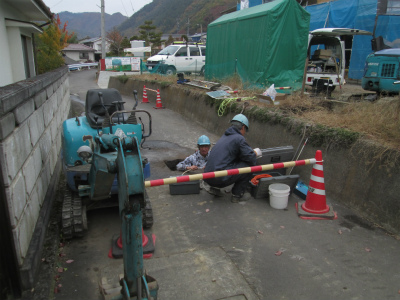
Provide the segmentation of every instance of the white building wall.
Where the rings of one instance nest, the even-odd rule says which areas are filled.
[[[80,61],[79,56],[79,52],[69,51],[65,51],[66,56],[76,61]]]
[[[9,48],[10,57],[12,72],[12,78],[13,82],[15,82],[26,79],[24,62],[23,57],[21,34],[19,27],[7,27],[8,46]]]
[[[102,43],[101,39],[99,40],[94,42],[93,47],[96,51],[97,52],[101,52],[102,50]],[[106,45],[106,51],[104,52],[109,52],[109,48],[110,44],[106,39],[105,47]]]
[[[0,56],[2,59],[1,65],[0,80],[0,86],[11,84],[13,81],[11,62],[9,58],[10,56],[10,52],[8,44],[6,41],[8,40],[8,36],[5,24],[5,20],[6,14],[4,6],[4,3],[0,1]]]
[[[32,31],[25,28],[21,28],[17,26],[6,26],[6,18],[19,21],[31,22],[28,16],[24,14],[24,12],[18,11],[4,1],[0,0],[0,56],[2,60],[1,64],[0,81],[0,87],[22,80],[26,79],[24,60],[22,55],[23,51],[22,46],[21,35],[24,35],[28,37],[27,42],[27,47],[29,64],[30,76],[36,76],[32,39]]]
[[[81,59],[79,54],[82,52],[76,51],[65,51],[65,55],[70,58],[78,62],[86,62],[88,60],[94,61],[94,52],[90,52],[88,53],[89,57],[88,59]]]

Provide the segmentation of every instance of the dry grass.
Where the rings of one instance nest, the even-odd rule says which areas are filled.
[[[332,106],[327,107],[327,103],[320,99],[319,100],[306,97],[302,99],[292,97],[282,108],[290,110],[293,115],[317,124],[321,124],[330,127],[342,128],[361,133],[368,138],[373,140],[385,146],[396,149],[400,149],[400,121],[399,117],[400,111],[400,101],[399,97],[393,97],[383,98],[375,102],[371,102],[367,101],[336,103]]]
[[[327,101],[323,99],[310,97],[307,95],[292,95],[282,102],[278,107],[290,116],[297,117],[302,119],[309,123],[319,124],[331,127],[348,129],[352,131],[361,133],[366,137],[386,147],[400,150],[400,96],[382,98],[376,102],[365,101],[351,102]],[[239,97],[249,97],[261,94],[264,90],[245,87],[238,76],[235,76],[220,82],[224,85],[231,87],[234,90],[239,90]],[[165,76],[157,74],[146,74],[141,76],[141,79],[168,82],[172,84],[176,83],[177,76]],[[185,75],[185,79],[196,80],[205,80],[201,76]],[[251,101],[250,105],[255,105],[266,106],[256,101]]]

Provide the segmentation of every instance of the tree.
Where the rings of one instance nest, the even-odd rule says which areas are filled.
[[[128,48],[132,47],[131,46],[131,45],[128,39],[126,38],[128,37],[124,37],[123,42],[122,40],[121,46],[123,49]]]
[[[156,30],[156,26],[152,25],[153,21],[145,21],[145,24],[144,24],[138,27],[142,30],[139,31],[140,34],[139,39],[144,40],[146,44],[148,47],[150,43],[156,46],[160,46],[161,44],[161,38],[162,32],[156,33],[155,28]]]
[[[65,64],[61,51],[65,47],[67,43],[77,43],[77,35],[73,32],[70,34],[67,29],[67,21],[62,26],[62,24],[58,15],[52,19],[50,24],[44,28],[43,34],[38,34],[36,39],[37,43],[37,56],[37,69],[38,75],[55,69]]]
[[[62,31],[59,27],[61,23],[57,15],[57,18],[53,18],[51,22],[44,30],[42,34],[38,34],[36,39],[37,43],[37,69],[38,75],[55,69],[60,67],[64,65],[64,61],[62,57],[61,51],[64,47],[66,41],[68,37],[68,33],[66,30],[66,26],[67,25],[63,26],[64,32],[64,36],[62,36]]]
[[[76,43],[78,42],[77,35],[73,31],[70,35],[67,29],[67,26],[68,22],[66,22],[62,25],[58,13],[56,16],[56,22],[57,26],[61,33],[60,42],[63,47],[66,44],[72,43]]]
[[[123,38],[118,30],[114,27],[111,31],[108,32],[106,36],[109,41],[110,41],[110,45],[109,48],[112,55],[114,55],[119,56],[123,48],[122,47]]]
[[[167,46],[173,43],[174,41],[173,37],[171,36],[173,35],[169,35],[168,39],[166,40],[165,45]]]
[[[68,43],[66,44],[77,44],[79,41],[76,33],[72,33],[74,34],[69,38],[68,39],[66,42]]]

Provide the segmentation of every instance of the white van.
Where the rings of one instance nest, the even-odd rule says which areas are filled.
[[[193,73],[191,72],[197,73],[204,74],[205,58],[206,47],[200,44],[173,44],[168,46],[162,50],[156,55],[148,58],[146,64],[149,71],[151,71],[155,68],[158,68],[157,72],[169,75],[175,74],[176,72]]]
[[[309,36],[308,51],[308,63],[305,84],[310,85],[325,84],[329,84],[327,88],[328,88],[330,92],[334,90],[335,86],[342,85],[344,84],[345,68],[346,63],[345,58],[345,48],[344,41],[341,40],[340,36],[357,35],[372,35],[372,33],[363,30],[344,28],[321,28],[310,32]]]

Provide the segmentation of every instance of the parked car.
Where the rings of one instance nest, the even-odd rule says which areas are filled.
[[[321,28],[310,32],[309,37],[308,55],[309,60],[307,70],[306,79],[305,83],[308,85],[315,85],[320,83],[325,84],[329,84],[328,88],[330,92],[334,90],[335,86],[343,85],[345,83],[344,79],[346,62],[345,61],[345,48],[344,41],[341,40],[341,36],[352,35],[372,35],[372,33],[367,31],[355,29],[343,28]]]
[[[156,55],[148,58],[146,64],[147,68],[151,71],[157,68],[156,72],[162,73],[167,75],[171,75],[177,73],[177,72],[192,73],[192,72],[197,73],[204,74],[204,71],[206,48],[203,44],[193,44],[179,43],[179,44],[175,42],[174,44],[168,46],[162,50]]]
[[[387,93],[392,93],[399,94],[400,90],[400,84],[393,84],[400,80],[400,48],[394,48],[392,49],[385,49],[371,54],[367,57],[365,65],[364,75],[362,79],[362,88],[366,90],[373,91],[380,93],[384,92]]]

